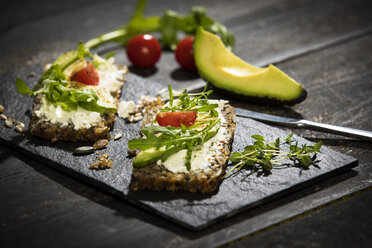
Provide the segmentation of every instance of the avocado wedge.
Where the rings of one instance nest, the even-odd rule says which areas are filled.
[[[212,84],[215,88],[235,97],[247,101],[262,103],[281,104],[291,105],[303,101],[306,97],[306,92],[302,86],[282,71],[273,65],[263,68],[256,67],[242,60],[226,48],[219,37],[199,27],[196,34],[194,42],[194,56],[196,65],[200,74],[204,79]]]

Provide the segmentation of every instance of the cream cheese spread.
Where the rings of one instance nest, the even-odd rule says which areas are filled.
[[[130,113],[133,113],[136,107],[135,103],[132,101],[121,101],[118,106],[118,110],[117,112],[119,116],[119,117],[124,118],[124,119],[128,117]]]
[[[42,97],[41,106],[39,110],[35,111],[37,117],[46,121],[49,121],[54,124],[59,124],[63,127],[68,125],[69,123],[73,125],[75,130],[86,128],[87,129],[98,124],[102,119],[99,113],[91,111],[86,110],[80,107],[73,111],[65,111],[61,106],[57,106],[48,103],[45,97]]]

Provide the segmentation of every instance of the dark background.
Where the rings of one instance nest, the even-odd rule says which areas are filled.
[[[328,134],[294,129],[297,134],[314,141],[322,140],[325,145],[359,159],[359,166],[353,170],[236,216],[198,232],[192,232],[54,170],[2,144],[0,155],[0,241],[7,247],[41,247],[100,246],[209,247],[217,246],[308,247],[371,247],[372,201],[372,190],[371,143]],[[273,63],[302,84],[308,90],[308,98],[302,103],[289,108],[258,105],[239,102],[232,102],[237,106],[270,113],[285,115],[296,114],[310,120],[363,129],[372,130],[371,120],[372,112],[372,5],[370,1],[255,1],[148,1],[147,15],[160,15],[166,7],[185,15],[191,6],[202,5],[207,7],[209,15],[225,25],[236,37],[235,54],[255,65],[262,66]],[[9,74],[26,78],[30,72],[40,73],[43,64],[52,61],[61,53],[75,48],[79,40],[86,41],[95,36],[125,24],[129,20],[136,1],[37,1],[8,1],[2,8],[0,14],[0,76],[2,84],[12,84]],[[178,89],[203,83],[196,75],[178,68],[171,52],[164,50],[161,60],[153,70],[138,70],[131,68],[132,72],[166,85],[170,83]],[[122,48],[113,43],[95,51],[102,53],[112,50],[117,51],[116,62],[129,64]]]

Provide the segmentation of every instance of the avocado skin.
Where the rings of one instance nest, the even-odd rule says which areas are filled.
[[[215,91],[220,93],[221,94],[225,95],[237,100],[242,101],[259,104],[265,105],[269,104],[270,105],[280,106],[285,105],[294,105],[299,103],[303,101],[307,98],[307,93],[306,89],[303,89],[299,97],[291,100],[281,100],[276,98],[262,97],[249,96],[247,95],[241,94],[222,88],[220,88],[216,86],[211,83],[209,83],[211,88]]]

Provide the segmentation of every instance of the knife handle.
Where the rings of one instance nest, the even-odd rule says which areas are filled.
[[[341,135],[350,137],[357,138],[369,141],[372,141],[372,132],[368,131],[350,128],[338,126],[327,124],[319,123],[306,120],[301,120],[299,121],[298,122],[298,126],[318,131],[326,132]]]

